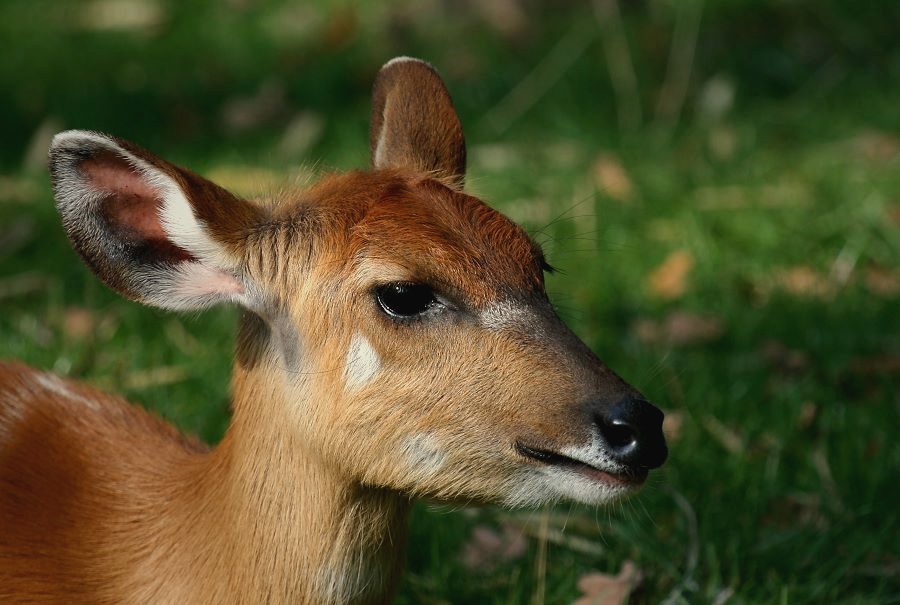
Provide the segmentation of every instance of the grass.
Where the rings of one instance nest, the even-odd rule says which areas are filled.
[[[761,86],[739,63],[731,66],[738,102],[715,120],[702,114],[699,83],[674,127],[650,123],[624,134],[616,131],[614,106],[581,76],[597,67],[597,42],[502,134],[480,118],[539,61],[565,24],[548,23],[539,44],[516,56],[480,29],[473,43],[488,57],[477,82],[464,75],[449,78],[470,142],[470,189],[529,227],[559,271],[547,285],[563,316],[605,361],[681,422],[670,438],[671,459],[637,498],[606,510],[563,505],[552,511],[453,510],[422,503],[413,513],[405,579],[397,603],[568,603],[578,597],[577,580],[590,570],[616,574],[626,560],[634,561],[642,576],[630,603],[900,603],[900,444],[898,269],[900,265],[900,125],[895,108],[900,78],[877,80],[862,69],[786,92]],[[0,236],[0,358],[13,357],[112,389],[154,409],[186,430],[216,441],[227,422],[227,389],[235,312],[225,308],[189,318],[138,307],[111,294],[80,264],[58,224],[45,174],[18,165],[25,138],[4,150]],[[254,133],[224,134],[201,120],[194,135],[174,134],[170,149],[161,131],[175,132],[176,117],[159,109],[159,91],[129,93],[145,114],[130,125],[120,92],[88,99],[103,106],[67,111],[64,96],[52,102],[69,126],[109,129],[240,189],[291,176],[301,161],[348,168],[366,163],[366,78],[384,57],[397,51],[364,24],[358,41],[325,57],[311,72],[329,79],[308,106],[327,120],[323,138],[293,158],[280,153],[278,120]],[[488,574],[465,567],[462,555],[475,527],[499,528],[510,524],[527,537],[526,553],[493,564]],[[684,291],[661,297],[652,286],[654,272],[677,250],[693,260],[684,276],[668,275]],[[255,64],[246,52],[232,57],[239,92],[253,91],[250,68],[270,60],[266,50]],[[182,100],[188,113],[215,103],[189,80],[161,74],[189,91]],[[100,66],[110,62],[97,38],[78,33]],[[666,338],[666,322],[674,316],[689,317],[682,337]],[[167,52],[177,55],[178,34],[199,17],[183,15]],[[228,22],[205,35],[220,40],[240,24]],[[412,50],[444,52],[413,36]],[[305,85],[300,77],[286,94],[290,103]],[[161,65],[168,55],[157,48],[148,66]],[[654,69],[649,59],[636,67],[643,78]],[[121,38],[120,46],[141,46],[140,38]],[[707,56],[696,69],[717,73]],[[631,36],[645,27],[632,13]],[[203,64],[193,53],[184,64]],[[853,68],[852,55],[836,55]]]

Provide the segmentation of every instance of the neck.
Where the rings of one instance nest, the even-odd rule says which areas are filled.
[[[194,491],[206,501],[197,509],[215,517],[212,523],[194,520],[195,527],[205,527],[211,548],[235,558],[218,569],[230,575],[221,585],[233,591],[246,591],[247,602],[354,603],[386,603],[393,592],[401,567],[410,500],[391,490],[364,486],[330,467],[292,433],[282,390],[265,379],[264,370],[245,370],[235,367],[234,418],[222,443],[210,454],[194,477],[197,482]],[[213,566],[221,557],[210,556]]]

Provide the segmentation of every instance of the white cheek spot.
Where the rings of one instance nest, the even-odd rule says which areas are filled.
[[[438,473],[446,463],[447,455],[443,448],[433,434],[427,433],[421,433],[405,438],[402,444],[403,457],[408,466],[419,476],[432,476]]]
[[[357,333],[352,338],[347,354],[344,376],[347,386],[352,389],[359,389],[371,382],[380,370],[381,363],[379,355],[365,337]]]

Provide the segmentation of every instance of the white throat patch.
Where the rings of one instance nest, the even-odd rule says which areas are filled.
[[[447,453],[432,433],[418,433],[404,439],[401,445],[403,453],[403,457],[413,473],[418,477],[429,478],[437,474],[444,465],[447,459]]]

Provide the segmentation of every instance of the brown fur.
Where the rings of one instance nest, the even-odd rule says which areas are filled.
[[[466,165],[466,150],[462,127],[445,86],[433,67],[421,61],[401,59],[388,64],[379,74],[374,85],[370,135],[373,166],[377,168],[414,168],[425,171],[434,171],[453,180],[457,187],[462,188]]]
[[[125,294],[163,306],[159,283],[202,307],[220,284],[214,276],[201,296],[177,278],[181,267],[220,261],[174,245],[159,215],[163,193],[123,159],[130,153],[177,181],[204,234],[227,252],[227,271],[247,289],[232,381],[233,417],[223,442],[210,451],[139,408],[112,396],[15,364],[0,364],[0,603],[387,603],[399,579],[408,509],[415,496],[455,502],[528,502],[519,485],[533,479],[537,463],[516,453],[517,440],[554,450],[587,442],[597,408],[636,392],[609,370],[558,320],[544,294],[541,252],[523,230],[479,200],[434,177],[463,177],[464,146],[446,90],[431,68],[406,61],[388,65],[375,87],[376,133],[403,133],[385,148],[390,163],[375,171],[328,175],[310,189],[287,190],[271,206],[238,199],[205,180],[132,145],[93,134],[69,134],[51,154],[54,182],[71,240],[102,279]],[[432,317],[400,322],[381,311],[374,294],[378,286],[396,282],[428,283],[442,297],[443,311]],[[141,256],[121,254],[136,242],[160,241]],[[367,367],[351,355],[364,342]],[[221,291],[232,295],[233,283],[225,281]],[[421,145],[424,155],[408,158]]]

